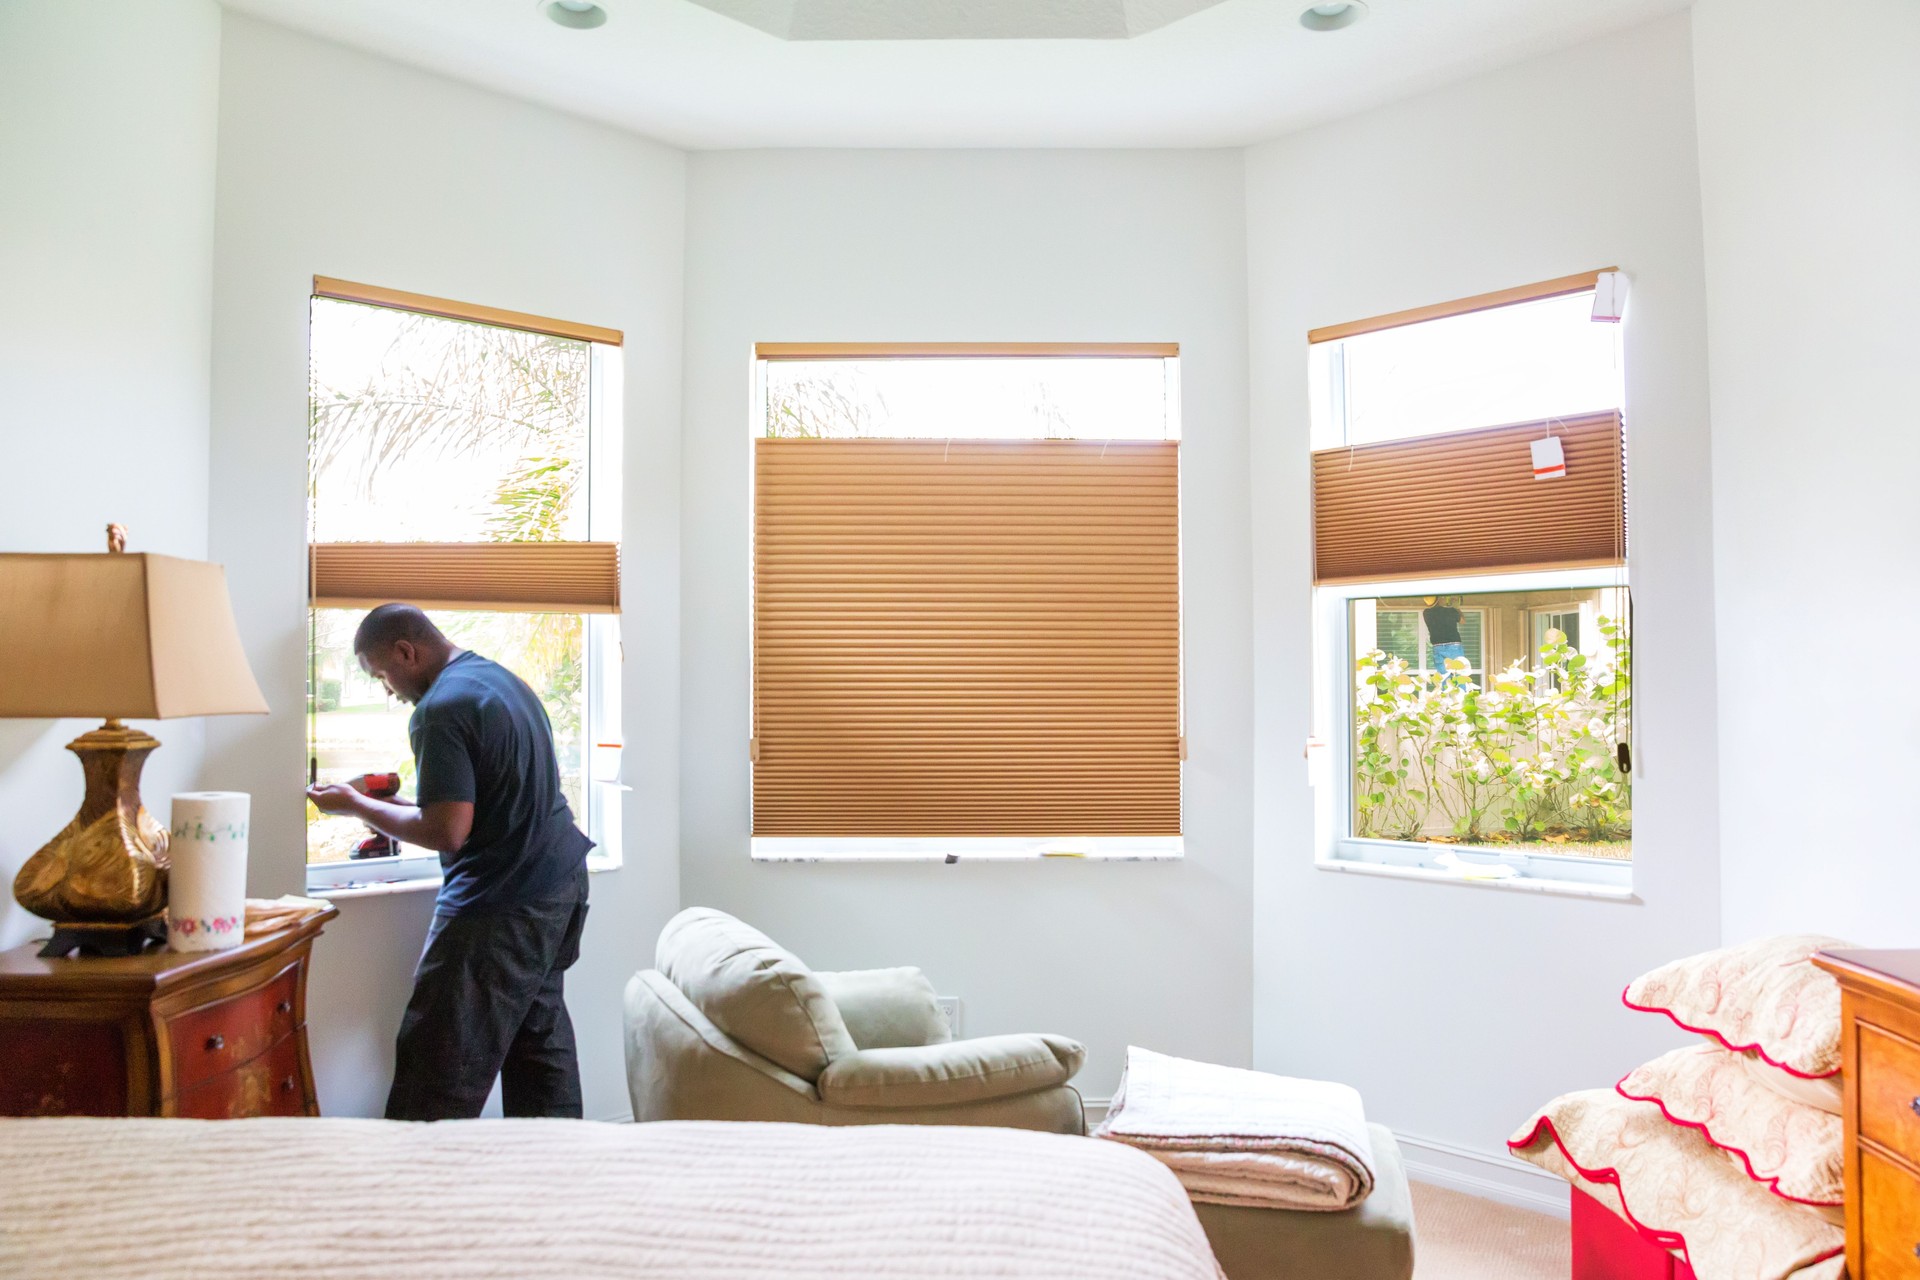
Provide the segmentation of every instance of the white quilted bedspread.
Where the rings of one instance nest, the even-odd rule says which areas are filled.
[[[1083,1277],[1102,1280],[1217,1280],[1219,1272],[1186,1196],[1169,1170],[1148,1156],[1113,1143],[1011,1130],[697,1123],[625,1125],[527,1120],[413,1125],[351,1119],[168,1120],[0,1119],[0,1277],[108,1280],[466,1280],[483,1277],[588,1280],[641,1277]]]

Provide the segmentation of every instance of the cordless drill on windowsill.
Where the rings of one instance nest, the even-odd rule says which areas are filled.
[[[348,785],[372,798],[390,800],[398,795],[401,783],[399,773],[367,773],[349,780]],[[369,827],[369,834],[354,849],[349,857],[357,859],[397,856],[400,852],[398,841]]]

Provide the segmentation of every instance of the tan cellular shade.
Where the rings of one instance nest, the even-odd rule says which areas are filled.
[[[1180,832],[1178,445],[1168,442],[761,439],[756,448],[753,833],[760,836],[874,837],[1174,835]]]
[[[623,344],[623,335],[619,330],[447,299],[316,275],[313,281],[313,296],[422,313],[457,320],[521,330],[558,337],[618,346]]]
[[[1593,290],[1600,275],[1618,270],[1615,266],[1500,290],[1442,303],[1426,305],[1380,316],[1309,330],[1309,344],[1316,344],[1404,326],[1527,302]]]
[[[1626,559],[1626,512],[1621,419],[1615,412],[1316,451],[1313,460],[1316,582],[1367,581],[1475,572],[1619,565]],[[1568,472],[1563,479],[1535,480],[1529,443],[1550,434],[1561,437]]]
[[[607,542],[528,542],[524,543],[323,543],[310,546],[310,596],[317,607],[368,607],[395,600],[430,608],[583,613],[619,612],[618,544]]]

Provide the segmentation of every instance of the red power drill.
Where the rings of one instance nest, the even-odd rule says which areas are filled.
[[[347,785],[373,798],[389,801],[398,795],[401,784],[399,773],[367,773],[349,780]],[[369,835],[356,846],[349,857],[357,859],[399,856],[399,841],[369,827]]]

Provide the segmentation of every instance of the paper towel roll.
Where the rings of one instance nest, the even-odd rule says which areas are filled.
[[[172,797],[169,888],[167,915],[169,949],[184,952],[222,950],[238,946],[243,941],[250,795],[236,792],[179,793]]]

